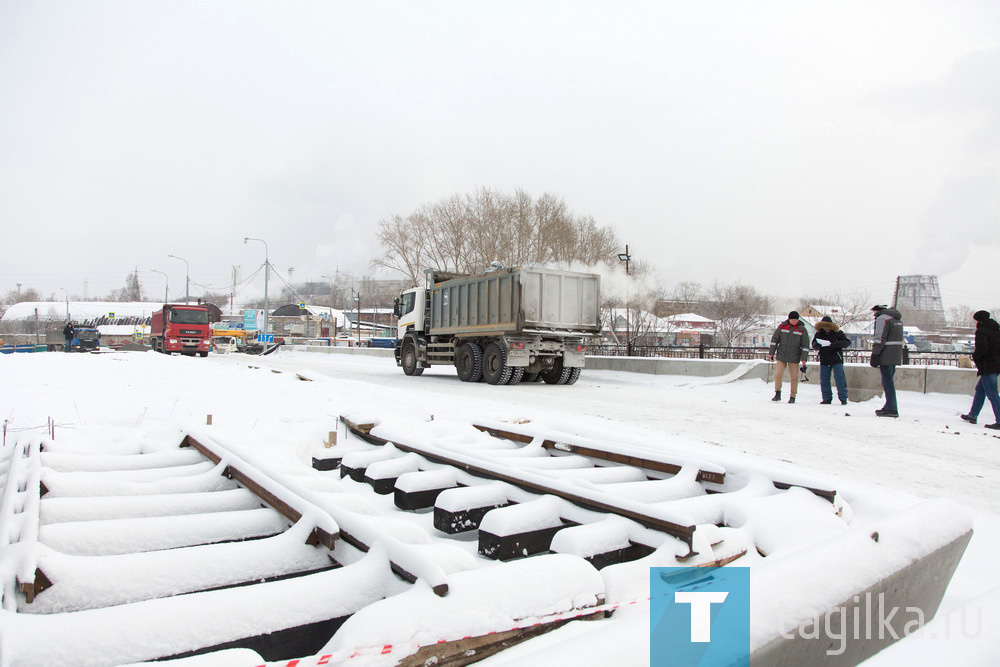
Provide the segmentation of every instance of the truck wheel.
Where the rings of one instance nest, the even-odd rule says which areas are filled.
[[[483,359],[483,377],[489,384],[498,385],[509,384],[512,368],[506,365],[506,356],[504,348],[499,344],[494,342],[487,346],[484,352]]]
[[[548,384],[561,384],[562,375],[564,370],[563,366],[563,362],[561,358],[556,358],[553,362],[552,368],[542,374],[543,381]]]
[[[572,367],[574,368],[565,369],[565,371],[568,371],[568,376],[563,384],[570,385],[575,384],[579,378],[581,374],[582,370],[580,367]]]
[[[527,383],[534,383],[540,381],[540,373],[535,372],[533,373],[525,372],[522,377],[521,381]]]
[[[401,356],[403,370],[406,375],[411,376],[418,376],[422,374],[424,369],[419,367],[417,363],[417,357],[415,347],[411,341],[403,345]]]
[[[464,382],[479,382],[483,374],[483,351],[477,344],[470,342],[466,342],[460,346],[457,352],[455,365],[460,379]]]
[[[511,376],[506,384],[514,385],[515,384],[519,384],[522,380],[524,373],[524,367],[511,367]]]
[[[208,352],[206,351],[200,351],[202,352],[198,352],[198,356],[204,358],[208,356]]]

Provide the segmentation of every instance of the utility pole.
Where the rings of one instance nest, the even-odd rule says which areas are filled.
[[[230,315],[234,315],[235,289],[236,285],[239,266],[232,266],[232,287],[231,296],[230,311]]]
[[[262,239],[257,238],[245,237],[244,240],[244,245],[250,240],[258,241],[264,244],[265,248],[265,280],[264,303],[264,308],[265,312],[264,319],[264,334],[268,334],[269,322],[268,281],[269,281],[269,257],[267,243]]]

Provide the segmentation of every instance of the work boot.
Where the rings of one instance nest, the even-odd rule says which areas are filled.
[[[824,399],[826,400],[821,400],[821,404],[826,405],[832,404],[832,399]]]
[[[788,400],[789,405],[790,404],[794,404],[795,402],[795,396],[791,396]]]
[[[996,422],[998,423],[989,424],[985,425],[985,428],[995,430],[1000,430],[1000,422]]]
[[[781,391],[779,390],[780,391],[776,391],[774,396],[772,399],[773,402],[776,402],[781,401]]]
[[[846,399],[840,399],[840,403],[843,405],[847,405],[848,404],[848,400]]]
[[[887,417],[898,418],[898,412],[889,410],[882,408],[884,409],[877,409],[875,412],[876,415],[880,417]]]
[[[966,414],[962,414],[964,415],[961,415],[961,419],[971,424],[976,424],[977,422],[977,418]]]

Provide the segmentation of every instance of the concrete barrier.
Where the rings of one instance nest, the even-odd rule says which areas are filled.
[[[587,356],[585,369],[666,375],[676,375],[700,377],[723,377],[748,366],[747,370],[731,379],[758,379],[768,383],[773,382],[774,363],[752,365],[746,360],[712,359],[687,359],[605,356]],[[976,370],[941,366],[898,366],[895,375],[896,390],[923,393],[972,394],[977,381]],[[848,384],[850,401],[865,401],[882,394],[880,371],[865,364],[845,364],[845,374]],[[285,350],[297,353],[335,354],[394,358],[393,349],[380,348],[296,345],[286,347]],[[807,374],[810,380],[801,384],[818,385],[820,372],[818,363],[809,363]],[[786,372],[785,385],[789,382]]]
[[[730,374],[748,363],[744,360],[647,358],[635,357],[587,356],[586,368],[592,370],[606,370],[664,375],[680,375],[706,377],[718,377]],[[926,393],[972,394],[977,381],[976,370],[939,366],[898,366],[895,375],[896,390]],[[865,364],[845,364],[845,374],[849,390],[850,401],[864,401],[882,394],[880,371]],[[773,382],[774,363],[764,363],[751,368],[734,379],[760,379],[765,382]],[[809,381],[803,384],[818,384],[820,371],[817,363],[807,363]],[[786,372],[784,383],[788,384],[789,380]]]
[[[357,356],[394,357],[394,350],[390,348],[379,348],[335,346],[301,345],[287,346],[285,350],[298,353],[338,354],[343,355]]]

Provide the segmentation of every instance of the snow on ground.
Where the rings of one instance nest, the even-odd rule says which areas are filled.
[[[524,385],[508,387],[461,383],[452,369],[430,369],[420,377],[405,377],[390,358],[309,354],[286,349],[266,358],[229,355],[195,359],[140,353],[94,355],[28,354],[0,356],[0,420],[8,420],[7,438],[44,434],[47,417],[56,420],[56,444],[72,444],[80,427],[86,426],[89,439],[104,434],[103,446],[128,452],[136,440],[157,440],[179,432],[178,424],[201,423],[212,413],[214,426],[252,448],[255,456],[291,469],[308,464],[342,413],[357,413],[410,420],[532,420],[566,431],[654,447],[666,441],[704,460],[744,461],[747,465],[811,479],[848,497],[855,515],[878,515],[907,508],[926,498],[952,498],[973,512],[975,534],[943,602],[939,618],[924,629],[925,638],[912,637],[871,659],[868,664],[940,664],[949,655],[968,657],[971,665],[1000,649],[998,637],[963,637],[954,618],[982,613],[983,628],[1000,622],[1000,580],[993,567],[1000,544],[1000,439],[991,432],[962,422],[957,416],[968,409],[971,396],[900,393],[900,420],[875,418],[879,400],[845,406],[821,406],[816,384],[800,385],[798,404],[771,403],[769,385],[757,380],[698,384],[689,378],[586,370],[576,386]],[[576,623],[489,659],[494,664],[646,664],[649,609],[633,608],[602,624]],[[304,383],[295,373],[319,380]]]

